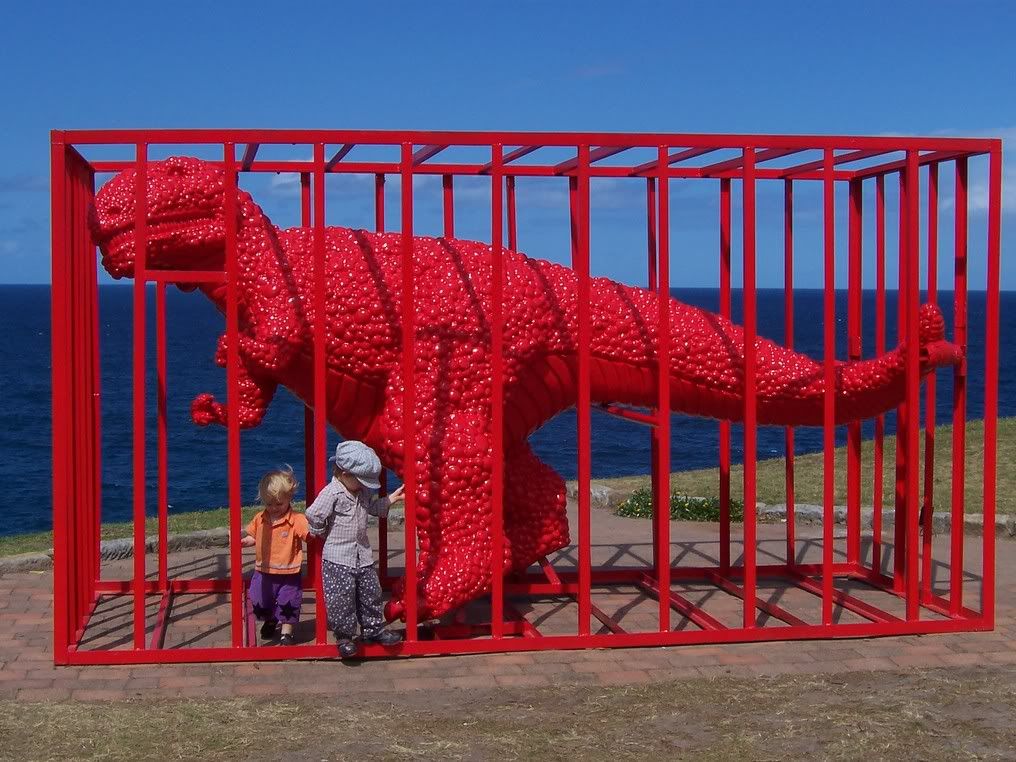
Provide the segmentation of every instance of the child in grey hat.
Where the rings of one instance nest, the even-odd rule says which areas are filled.
[[[381,466],[378,456],[370,447],[360,441],[346,441],[338,444],[330,461],[334,464],[332,480],[325,486],[305,513],[311,534],[324,538],[322,554],[322,581],[330,629],[334,632],[341,657],[354,656],[358,647],[352,642],[359,622],[362,641],[393,645],[401,641],[400,634],[385,629],[381,598],[382,593],[367,532],[367,514],[386,518],[390,506],[403,499],[403,486],[383,498],[371,492],[380,488],[379,478]]]

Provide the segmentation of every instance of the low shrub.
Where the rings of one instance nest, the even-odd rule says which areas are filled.
[[[695,497],[673,492],[670,497],[670,520],[703,521],[718,521],[720,517],[720,499],[713,497]],[[616,512],[618,516],[641,518],[651,518],[653,514],[652,491],[646,488],[637,488],[630,497],[618,506]],[[730,520],[735,521],[743,520],[743,502],[732,498],[730,502]]]

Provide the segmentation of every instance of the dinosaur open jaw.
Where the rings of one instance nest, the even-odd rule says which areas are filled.
[[[215,250],[221,251],[223,244],[223,226],[213,213],[200,215],[175,213],[147,223],[146,230],[148,244],[146,248],[146,263],[149,268],[192,269],[214,267],[215,263],[209,261],[208,254]],[[132,224],[106,233],[104,244],[101,239],[97,242],[103,255],[102,260],[103,266],[113,278],[133,277],[135,269],[136,241],[135,229]],[[194,255],[199,249],[204,254],[199,262]]]

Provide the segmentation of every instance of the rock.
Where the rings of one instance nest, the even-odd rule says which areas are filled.
[[[52,565],[52,557],[51,552],[38,552],[18,554],[12,556],[0,557],[0,576],[7,573],[16,573],[37,570],[42,570],[49,569]]]
[[[590,502],[593,507],[600,508],[611,508],[621,503],[629,495],[622,495],[619,491],[608,485],[602,483],[590,482]],[[568,482],[566,485],[566,491],[569,498],[578,500],[578,485],[574,482]]]

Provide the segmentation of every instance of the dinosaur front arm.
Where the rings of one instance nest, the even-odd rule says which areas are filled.
[[[245,362],[241,361],[237,381],[239,423],[241,428],[251,428],[260,424],[277,389],[277,382],[261,375],[255,376],[249,371]],[[191,416],[195,423],[202,426],[217,424],[225,426],[228,422],[228,410],[226,405],[216,401],[211,393],[202,393],[195,397],[191,405]],[[221,336],[215,358],[218,365],[225,367],[228,361],[226,337]]]

